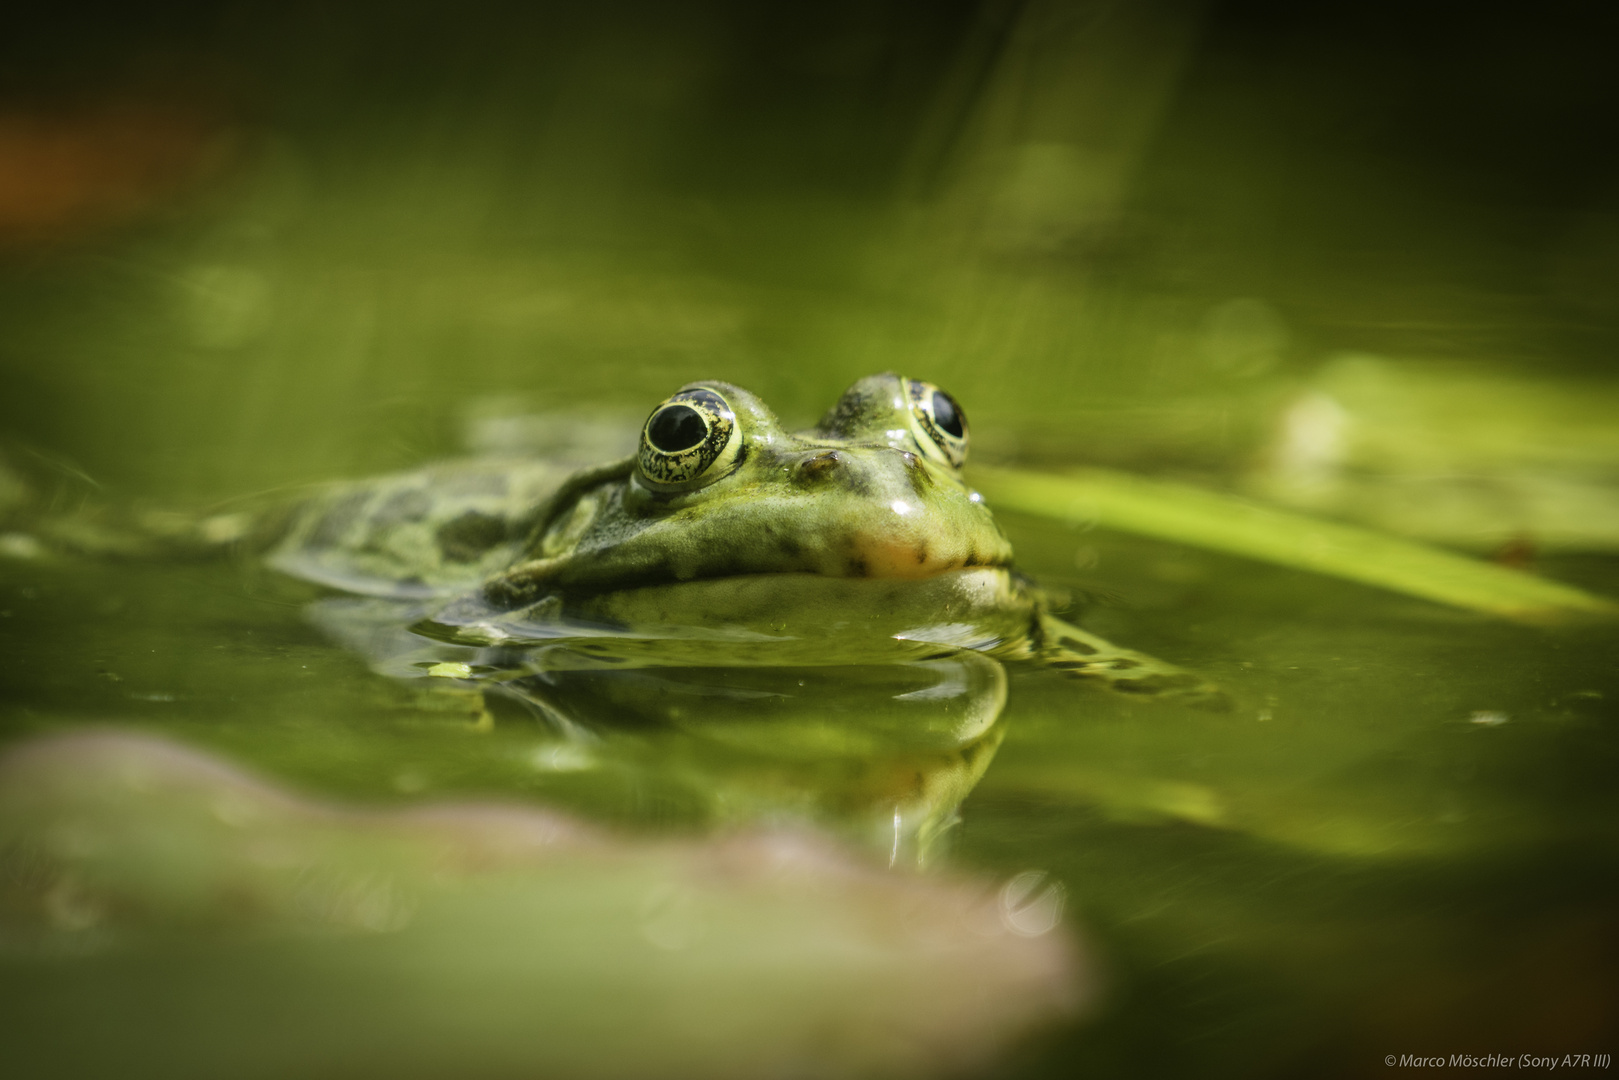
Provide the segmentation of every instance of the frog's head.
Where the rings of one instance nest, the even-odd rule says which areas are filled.
[[[644,425],[635,459],[582,475],[545,508],[524,563],[491,583],[491,595],[516,604],[554,590],[591,592],[758,574],[795,573],[841,578],[924,579],[967,568],[1007,566],[1012,548],[977,494],[965,485],[960,472],[969,445],[966,416],[950,395],[928,383],[884,373],[854,383],[814,428],[788,433],[760,399],[733,384],[708,381],[688,384],[655,408]]]

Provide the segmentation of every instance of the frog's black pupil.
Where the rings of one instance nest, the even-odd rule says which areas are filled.
[[[934,422],[940,429],[956,438],[964,437],[964,419],[958,407],[951,397],[941,391],[935,390],[932,395],[932,408]]]
[[[672,405],[658,412],[650,421],[647,429],[648,439],[655,448],[666,453],[675,453],[688,450],[700,444],[707,437],[707,426],[702,416],[697,410],[685,405]]]

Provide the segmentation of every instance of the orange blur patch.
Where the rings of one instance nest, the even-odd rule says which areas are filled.
[[[221,172],[231,153],[230,129],[200,109],[146,103],[116,103],[108,105],[51,112],[0,108],[0,245],[22,246],[68,239],[138,219]]]
[[[1519,533],[1500,545],[1491,556],[1493,562],[1510,569],[1529,571],[1533,569],[1537,553],[1537,546],[1532,537],[1525,533]]]

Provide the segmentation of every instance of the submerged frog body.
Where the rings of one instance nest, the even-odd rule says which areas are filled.
[[[1207,695],[1200,679],[1149,658],[1115,647],[1051,615],[1040,592],[1012,569],[1012,547],[980,497],[961,476],[969,441],[965,413],[949,394],[926,382],[883,373],[854,383],[813,429],[789,433],[758,397],[722,381],[687,384],[656,408],[643,426],[636,454],[578,471],[536,459],[479,459],[331,489],[297,509],[269,560],[286,573],[352,593],[414,602],[418,635],[459,646],[530,649],[568,640],[568,664],[603,662],[711,663],[722,648],[729,663],[817,666],[921,658],[967,649],[1003,658],[1036,660],[1124,691]]]

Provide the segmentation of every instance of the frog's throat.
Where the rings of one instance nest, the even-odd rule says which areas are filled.
[[[830,581],[874,580],[927,582],[956,572],[975,570],[1010,570],[1010,560],[961,559],[920,564],[913,560],[899,558],[889,563],[867,559],[852,564],[849,573],[827,573],[801,568],[763,570],[751,567],[703,570],[683,576],[661,566],[614,574],[610,579],[596,580],[574,576],[575,560],[565,555],[526,561],[485,581],[482,591],[487,602],[505,609],[526,605],[553,594],[591,595],[648,587],[733,579],[791,575],[824,578]]]

